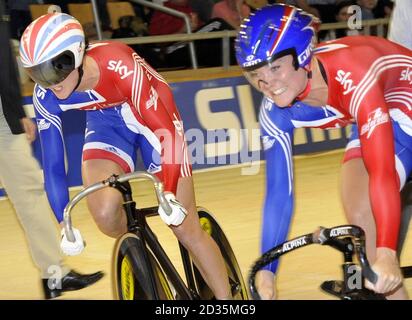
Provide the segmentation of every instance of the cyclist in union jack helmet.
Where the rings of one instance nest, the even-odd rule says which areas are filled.
[[[82,158],[82,174],[85,187],[100,181],[113,174],[124,174],[135,170],[136,152],[140,148],[144,164],[149,172],[157,175],[164,184],[167,199],[172,209],[170,216],[159,207],[160,217],[169,225],[179,240],[190,252],[206,281],[218,299],[230,298],[228,278],[221,253],[213,240],[200,226],[197,215],[191,170],[182,122],[170,88],[166,81],[129,47],[119,42],[107,41],[92,43],[86,47],[85,37],[80,23],[70,15],[59,13],[51,13],[39,17],[28,26],[21,38],[20,55],[23,66],[29,75],[37,84],[34,89],[33,100],[42,148],[45,186],[51,206],[59,223],[63,221],[63,210],[69,200],[68,185],[65,168],[65,150],[63,138],[61,116],[64,111],[72,109],[86,110],[87,123]],[[117,237],[126,232],[126,217],[123,211],[121,194],[114,189],[109,188],[88,196],[88,207],[99,229],[108,236]],[[84,244],[79,230],[74,230],[75,242],[68,241],[63,227],[61,246],[64,252],[71,255],[78,254],[83,250]]]

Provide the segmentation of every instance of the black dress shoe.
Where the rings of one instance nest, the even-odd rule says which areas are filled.
[[[100,271],[92,274],[80,274],[72,270],[65,276],[61,279],[56,279],[52,278],[48,279],[42,279],[43,288],[44,292],[45,299],[52,299],[60,296],[63,292],[68,291],[72,291],[81,289],[89,286],[93,284],[99,280],[103,277],[104,273]]]

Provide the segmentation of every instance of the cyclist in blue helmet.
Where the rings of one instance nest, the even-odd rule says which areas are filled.
[[[396,253],[401,213],[399,191],[412,171],[412,111],[410,107],[410,97],[412,93],[412,83],[407,82],[407,73],[412,67],[412,52],[383,38],[362,36],[348,37],[314,46],[319,20],[303,11],[292,6],[274,4],[258,10],[243,21],[235,44],[237,60],[249,82],[264,95],[259,117],[266,160],[266,193],[263,214],[261,250],[265,251],[286,240],[293,211],[293,168],[292,149],[294,129],[298,127],[334,128],[353,124],[351,137],[346,149],[342,171],[342,197],[345,213],[349,222],[360,226],[366,231],[368,256],[378,277],[377,284],[365,283],[368,288],[395,298],[406,298],[407,294],[402,285],[402,278]],[[256,276],[257,288],[262,297],[269,299],[276,297],[274,278],[277,268],[277,262],[269,265]]]
[[[255,12],[241,26],[236,44],[236,54],[237,60],[249,82],[257,89],[269,97],[279,106],[287,106],[294,101],[296,97],[302,95],[310,89],[309,81],[311,76],[310,65],[315,39],[315,34],[320,21],[313,16],[291,6],[281,5],[274,5]],[[287,92],[285,87],[281,86],[275,91],[271,91],[267,79],[267,70],[278,69],[282,67],[283,83],[289,83],[291,78],[295,79],[292,84],[288,86]],[[271,65],[276,60],[277,66]]]

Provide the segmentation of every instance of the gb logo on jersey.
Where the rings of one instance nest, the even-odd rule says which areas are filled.
[[[110,60],[108,63],[107,69],[113,71],[117,73],[122,77],[119,77],[123,80],[132,74],[133,74],[134,71],[132,70],[129,71],[126,65],[123,65],[123,61],[121,60],[116,61],[114,60]]]
[[[146,109],[151,109],[149,108],[154,107],[155,112],[157,109],[157,104],[159,96],[158,95],[157,91],[152,87],[150,89],[149,98],[146,102]]]
[[[178,118],[174,112],[173,114],[173,123],[177,132],[180,135],[178,136],[183,136],[184,132],[183,127],[183,122],[180,120]]]
[[[39,131],[46,130],[50,127],[51,123],[49,122],[45,119],[37,119],[37,126]]]
[[[383,109],[379,107],[368,115],[368,121],[363,125],[362,126],[361,131],[361,135],[367,134],[366,138],[369,138],[377,126],[378,126],[389,121],[389,114],[381,110]]]

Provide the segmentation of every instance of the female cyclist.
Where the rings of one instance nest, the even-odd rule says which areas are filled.
[[[377,284],[366,283],[368,287],[380,293],[393,293],[400,288],[402,279],[396,254],[398,233],[400,221],[400,197],[399,192],[412,168],[412,82],[410,78],[412,67],[412,51],[382,38],[361,36],[343,38],[314,46],[318,19],[292,6],[276,4],[262,8],[244,20],[238,35],[236,45],[237,60],[249,82],[264,95],[259,116],[267,162],[267,187],[264,207],[261,249],[263,253],[286,239],[293,209],[293,191],[292,152],[293,130],[297,127],[337,127],[354,124],[351,138],[346,150],[342,172],[342,193],[345,212],[350,223],[358,225],[365,229],[368,242],[368,255],[373,263],[372,269],[378,274]],[[257,284],[262,297],[270,299],[276,296],[273,281],[278,263],[273,263],[260,272]],[[402,289],[397,292],[399,298],[406,298],[406,292]]]
[[[45,185],[49,201],[59,222],[63,220],[63,210],[69,199],[68,187],[65,169],[65,151],[62,130],[61,113],[73,109],[87,110],[87,120],[82,163],[83,182],[86,187],[113,174],[121,174],[134,171],[137,148],[141,150],[143,161],[148,171],[157,175],[164,182],[167,199],[174,212],[169,216],[159,207],[160,217],[169,225],[181,243],[189,250],[217,299],[230,298],[228,279],[221,254],[215,242],[201,228],[197,217],[191,172],[182,123],[171,90],[166,81],[129,47],[123,43],[106,41],[86,45],[84,33],[79,22],[69,14],[53,13],[39,17],[28,26],[21,39],[20,56],[23,66],[29,75],[37,84],[34,89],[33,100],[42,148]],[[108,236],[117,237],[126,231],[126,218],[121,205],[122,201],[121,194],[111,187],[89,196],[87,200],[89,209],[100,230]],[[83,248],[83,241],[79,231],[75,230],[76,242],[70,243],[63,231],[62,248],[67,254],[79,254]]]

